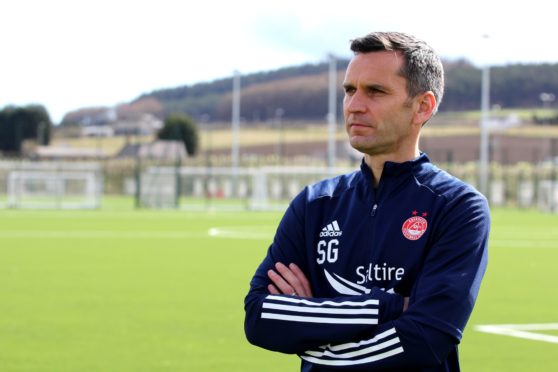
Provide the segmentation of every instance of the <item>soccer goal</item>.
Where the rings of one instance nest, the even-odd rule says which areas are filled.
[[[324,167],[288,166],[282,167],[263,167],[254,171],[252,175],[252,192],[250,196],[250,209],[255,210],[266,210],[285,209],[290,201],[307,185],[311,184],[329,177],[350,172],[352,169],[340,168],[335,168],[331,169]]]
[[[558,213],[558,181],[544,180],[539,183],[538,201],[538,205],[541,210],[547,212],[554,212]]]
[[[178,206],[178,199],[179,195],[178,190],[180,180],[175,169],[171,167],[150,167],[140,175],[139,184],[135,186],[139,188],[139,194],[135,196],[139,198],[139,204],[141,207],[154,208],[174,208]]]
[[[7,179],[7,207],[12,208],[47,209],[94,209],[100,207],[102,192],[102,173],[99,165],[93,164],[84,164],[44,163],[28,164],[22,163],[15,169],[9,171]]]

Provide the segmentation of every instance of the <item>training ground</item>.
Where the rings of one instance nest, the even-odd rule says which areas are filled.
[[[297,371],[299,362],[297,357],[264,351],[248,344],[243,333],[243,301],[251,275],[264,255],[281,216],[281,212],[202,212],[135,210],[130,199],[105,199],[100,211],[0,210],[0,371],[118,371],[240,371]],[[490,241],[489,268],[460,349],[463,371],[558,371],[558,216],[533,210],[495,209],[492,214],[493,225]]]

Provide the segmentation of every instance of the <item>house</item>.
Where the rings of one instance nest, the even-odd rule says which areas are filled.
[[[142,114],[139,118],[135,119],[121,119],[114,122],[110,124],[114,131],[114,135],[154,135],[163,125],[163,121],[151,114]]]

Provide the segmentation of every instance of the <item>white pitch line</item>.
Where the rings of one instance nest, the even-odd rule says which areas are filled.
[[[206,237],[236,239],[261,240],[271,240],[273,236],[272,231],[262,231],[262,226],[252,226],[254,227],[231,228],[225,228],[215,227],[211,228],[206,232],[200,231],[196,232],[188,231],[122,231],[100,230],[74,230],[70,231],[60,230],[51,230],[47,231],[41,230],[11,231],[0,231],[0,239],[147,239],[151,238],[156,239],[173,239],[196,238],[202,238]]]
[[[488,333],[508,336],[539,341],[554,343],[558,344],[558,336],[556,336],[532,332],[530,331],[558,330],[558,323],[548,323],[546,324],[510,324],[488,325],[478,325],[473,328],[478,331]]]
[[[273,233],[264,231],[261,231],[262,227],[260,226],[252,226],[254,227],[232,228],[227,228],[213,227],[208,230],[208,234],[210,237],[221,238],[239,239],[260,240],[271,240],[273,236]]]
[[[534,248],[543,249],[558,249],[558,244],[557,240],[545,239],[519,240],[505,240],[495,239],[489,241],[489,247],[493,247],[507,249],[536,249]]]
[[[120,238],[127,239],[142,239],[146,238],[163,239],[173,239],[192,238],[197,237],[202,238],[208,235],[203,232],[171,231],[164,232],[160,231],[155,232],[145,231],[64,231],[39,231],[0,231],[0,239],[5,238],[30,239],[116,239]]]
[[[536,323],[532,324],[504,324],[492,325],[507,328],[511,328],[519,330],[535,331],[536,330],[558,330],[558,323]]]

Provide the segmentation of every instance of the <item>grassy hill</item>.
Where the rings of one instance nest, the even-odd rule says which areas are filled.
[[[295,66],[269,71],[250,74],[241,76],[241,116],[245,124],[272,123],[280,113],[283,120],[323,121],[328,111],[328,63],[319,63]],[[232,108],[232,77],[196,84],[165,88],[142,94],[134,101],[117,108],[118,116],[133,117],[135,113],[150,113],[162,118],[171,113],[186,113],[198,122],[216,123],[230,121]],[[544,106],[539,95],[544,92],[558,94],[558,63],[554,64],[540,64],[495,66],[491,68],[491,104],[506,110]],[[440,110],[444,112],[452,112],[477,110],[480,106],[481,70],[466,61],[444,61],[446,86],[446,91]],[[338,110],[339,117],[341,112],[343,93],[341,87],[348,60],[341,60],[337,62]],[[67,124],[76,120],[75,112],[66,114],[62,124]],[[555,109],[556,101],[545,104],[548,109]],[[76,110],[87,115],[87,109]]]

